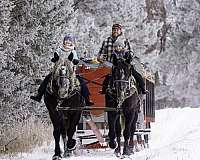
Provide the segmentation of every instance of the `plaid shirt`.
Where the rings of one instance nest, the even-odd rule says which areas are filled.
[[[112,62],[111,60],[111,56],[113,52],[113,45],[115,41],[119,38],[123,38],[124,40],[125,49],[130,50],[130,45],[128,39],[126,39],[122,36],[120,35],[117,39],[111,38],[113,37],[108,37],[107,39],[103,41],[102,46],[100,49],[99,53],[98,54],[98,60],[100,60]]]

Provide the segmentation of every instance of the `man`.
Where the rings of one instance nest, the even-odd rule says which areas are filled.
[[[114,42],[118,39],[122,39],[124,42],[125,48],[128,50],[130,50],[130,46],[128,40],[124,38],[124,36],[122,34],[122,26],[119,24],[113,24],[112,29],[112,35],[107,38],[107,39],[103,41],[102,46],[100,49],[100,50],[97,56],[97,60],[101,61],[99,62],[106,61],[111,61],[111,55],[113,52],[113,46]]]
[[[101,62],[107,61],[112,63],[112,61],[111,56],[114,51],[114,46],[115,42],[121,42],[119,43],[123,44],[123,50],[128,51],[132,53],[130,45],[128,39],[126,39],[123,35],[122,30],[122,26],[119,24],[113,24],[112,28],[112,32],[111,36],[107,38],[107,39],[103,41],[102,46],[97,56],[97,60]],[[133,68],[132,73],[137,82],[138,86],[139,93],[145,94],[148,92],[145,89],[145,84],[143,79],[141,75],[132,67]],[[105,92],[103,87],[103,93]],[[104,85],[106,83],[105,81]],[[109,77],[108,75],[107,77]],[[105,80],[106,82],[106,79]]]
[[[72,52],[73,56],[72,59],[69,59],[74,63],[72,64],[76,65],[80,62],[79,61],[75,48],[75,39],[74,37],[70,35],[66,35],[64,38],[62,47],[58,48],[56,52],[54,53],[54,57],[50,60],[55,63],[56,62],[60,59],[58,58],[68,58],[68,57]],[[38,92],[36,96],[32,96],[30,97],[31,99],[36,101],[39,102],[41,101],[42,97],[44,94],[47,87],[49,81],[51,77],[52,73],[51,73],[47,75],[41,84],[38,90]],[[87,106],[90,106],[94,104],[94,103],[90,101],[89,96],[90,94],[88,88],[86,84],[80,76],[76,77],[79,79],[81,86],[81,95],[85,98],[85,102]]]

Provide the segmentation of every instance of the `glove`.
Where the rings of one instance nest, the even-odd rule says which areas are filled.
[[[71,61],[72,61],[74,56],[72,52],[71,52],[68,57],[68,60]]]
[[[59,57],[56,51],[54,54],[54,56],[51,60],[51,62],[55,63],[56,62],[59,60]]]
[[[79,62],[79,60],[77,59],[75,59],[72,61],[74,65],[77,65]]]

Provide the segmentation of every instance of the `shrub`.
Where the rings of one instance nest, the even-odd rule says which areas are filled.
[[[37,146],[41,146],[45,143],[49,144],[52,140],[52,129],[51,124],[37,120],[34,118],[29,118],[29,119],[23,122],[15,122],[15,124],[9,127],[1,127],[0,132],[0,153],[3,154],[15,154],[21,152],[26,152],[30,151]]]

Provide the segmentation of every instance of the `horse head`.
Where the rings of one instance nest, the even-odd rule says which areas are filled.
[[[71,60],[73,58],[71,53],[68,57],[68,59],[59,58],[59,60],[55,63],[53,71],[52,86],[52,88],[53,92],[57,94],[60,99],[65,98],[69,96],[70,92],[71,92],[75,89],[74,88],[76,85],[75,81],[77,82],[75,75],[74,66]]]
[[[123,57],[116,55],[118,54],[113,54],[112,56],[113,66],[112,71],[113,85],[117,95],[117,100],[119,104],[122,104],[126,98],[130,97],[130,96],[136,92],[136,88],[134,76],[133,78],[132,73],[132,67],[130,63],[130,56],[125,54]]]

